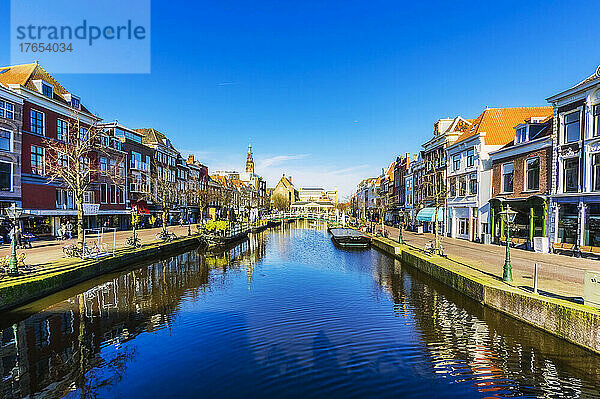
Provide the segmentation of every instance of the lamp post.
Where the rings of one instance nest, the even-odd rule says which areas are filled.
[[[512,210],[508,204],[505,211],[500,212],[506,223],[506,248],[505,261],[503,269],[503,282],[512,282],[512,268],[510,254],[510,225],[514,222],[517,212]]]
[[[404,213],[402,213],[401,218],[399,225],[399,231],[398,242],[401,244],[403,244],[403,233],[402,233],[405,216]]]
[[[133,205],[131,209],[132,232],[133,236],[133,242],[135,243],[137,242],[136,227],[136,226],[138,222],[138,209],[137,205]]]
[[[7,209],[7,213],[9,217],[13,220],[13,224],[11,242],[11,252],[9,260],[9,266],[8,275],[13,276],[19,275],[17,254],[16,253],[17,227],[18,220],[22,214],[22,208],[17,208],[15,203],[13,203],[12,207]]]

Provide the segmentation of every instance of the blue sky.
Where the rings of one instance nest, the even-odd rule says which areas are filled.
[[[166,133],[184,154],[195,152],[211,169],[243,169],[249,137],[252,142],[258,172],[273,186],[283,172],[293,176],[295,185],[337,187],[347,195],[362,178],[378,174],[398,153],[415,152],[431,134],[435,120],[450,116],[476,117],[485,106],[545,105],[545,98],[592,74],[600,62],[599,2],[534,1],[481,2],[313,1],[291,2],[242,1],[192,2],[155,0],[152,4],[152,61],[150,74],[63,74],[55,76],[71,91],[81,96],[84,103],[106,120],[117,120],[131,127],[154,127]],[[0,65],[10,64],[8,23],[0,28]],[[8,19],[9,1],[0,0],[0,15]]]

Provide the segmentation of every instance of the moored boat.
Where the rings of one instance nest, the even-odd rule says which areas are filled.
[[[347,228],[331,228],[329,231],[332,236],[332,241],[336,244],[342,247],[361,248],[365,248],[369,246],[371,241],[370,237],[367,236],[359,231],[353,229]]]

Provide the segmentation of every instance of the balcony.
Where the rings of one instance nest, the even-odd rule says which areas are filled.
[[[130,168],[136,170],[147,172],[149,172],[149,164],[145,162],[143,162],[136,160],[132,160],[130,164]]]

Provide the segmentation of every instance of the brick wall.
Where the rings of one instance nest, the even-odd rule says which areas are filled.
[[[551,189],[552,163],[552,147],[548,147],[526,153],[500,159],[494,160],[493,164],[492,181],[492,197],[517,198],[525,197],[536,194],[544,194],[549,193]],[[539,190],[535,191],[527,191],[525,186],[526,160],[536,156],[540,158],[540,167]],[[508,162],[514,162],[514,170],[513,193],[507,194],[501,194],[502,190],[502,165]]]

